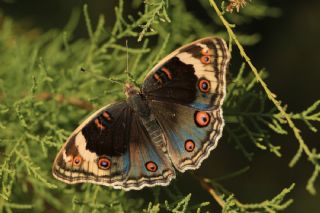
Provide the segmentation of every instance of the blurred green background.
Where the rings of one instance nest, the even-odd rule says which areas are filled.
[[[270,74],[267,82],[272,91],[276,93],[279,99],[288,104],[290,111],[300,111],[311,105],[315,100],[319,99],[320,87],[320,4],[319,0],[300,1],[282,0],[270,0],[268,4],[281,10],[281,15],[277,18],[269,18],[257,19],[252,22],[238,27],[244,33],[259,33],[262,39],[257,45],[245,47],[257,68],[266,68]],[[297,149],[297,144],[293,136],[282,136],[274,135],[272,141],[282,145],[283,158],[280,159],[268,152],[258,151],[253,161],[249,162],[228,143],[220,143],[214,156],[205,161],[197,173],[202,175],[217,176],[231,172],[239,169],[239,165],[250,166],[251,170],[236,178],[224,181],[224,186],[231,191],[244,202],[257,202],[274,196],[284,187],[289,186],[292,182],[296,182],[296,187],[290,195],[296,201],[284,212],[320,212],[320,195],[312,196],[305,189],[305,185],[313,170],[305,158],[292,169],[288,167],[288,163]],[[83,1],[70,0],[66,1],[61,0],[51,1],[32,0],[26,1],[20,0],[7,0],[0,3],[2,13],[13,18],[21,24],[22,30],[35,29],[44,32],[52,28],[63,28],[70,16],[71,10],[75,7],[81,8],[84,3],[88,4],[89,12],[94,23],[100,14],[105,14],[107,25],[111,26],[115,20],[114,13],[114,7],[118,1],[105,1],[101,0]],[[320,149],[319,133],[314,134],[307,129],[302,127],[304,139],[312,146]],[[199,5],[191,1],[187,3],[190,11],[205,20],[201,13],[202,9]],[[82,16],[81,24],[76,31],[76,37],[88,37]],[[204,196],[193,198],[200,201],[213,199],[200,188],[192,191],[198,191],[197,196]],[[179,182],[187,193],[189,189],[182,186],[190,181],[191,177],[187,173],[179,176],[183,180]],[[237,71],[240,61],[236,55],[231,62],[230,72]],[[131,193],[135,197],[147,196],[151,193],[147,190]],[[316,185],[319,192],[320,186],[319,180]],[[209,166],[216,171],[208,171]],[[125,11],[130,14],[135,11]],[[273,166],[272,170],[265,168]],[[236,167],[233,162],[237,162]]]

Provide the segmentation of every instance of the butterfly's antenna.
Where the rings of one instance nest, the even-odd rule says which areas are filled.
[[[117,79],[105,77],[106,76],[99,75],[90,71],[87,71],[85,68],[81,67],[80,70],[82,72],[86,72],[93,77],[97,79],[101,79],[109,81],[109,82],[118,84],[123,86],[124,84],[125,83]]]
[[[132,75],[129,70],[129,61],[128,46],[128,40],[126,40],[126,51],[127,49],[126,54],[126,58],[127,62],[126,60],[127,66],[125,71],[127,78],[127,82],[130,82],[137,86],[137,82],[136,81]]]
[[[126,72],[125,70],[127,77],[127,81],[129,82],[131,80],[129,70],[129,61],[128,46],[128,40],[126,40]]]

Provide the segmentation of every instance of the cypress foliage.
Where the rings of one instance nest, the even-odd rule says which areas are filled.
[[[42,212],[49,208],[52,212],[167,212],[197,212],[212,211],[212,203],[218,202],[224,212],[275,212],[286,209],[293,201],[288,195],[294,188],[294,183],[279,190],[279,194],[258,203],[247,204],[240,202],[241,196],[237,197],[223,187],[221,180],[227,178],[235,178],[248,170],[248,167],[219,178],[211,179],[194,175],[194,183],[202,187],[203,193],[207,193],[214,199],[198,201],[196,192],[181,193],[175,181],[168,187],[156,187],[151,190],[154,196],[149,203],[131,193],[91,184],[67,185],[55,180],[51,174],[52,161],[63,143],[80,120],[101,106],[124,98],[123,86],[114,82],[124,82],[127,77],[127,67],[130,72],[130,77],[138,86],[142,83],[145,75],[161,58],[179,46],[205,36],[216,35],[224,37],[228,42],[233,55],[240,53],[243,61],[240,67],[233,67],[229,72],[234,75],[228,85],[224,111],[226,124],[222,141],[230,143],[249,160],[254,160],[254,153],[244,141],[251,143],[259,150],[263,150],[280,158],[282,154],[281,150],[286,148],[272,142],[271,134],[294,135],[299,146],[295,155],[289,163],[290,168],[302,159],[308,159],[314,170],[307,182],[306,189],[310,194],[316,194],[317,190],[315,184],[320,172],[320,153],[303,139],[303,134],[296,125],[297,122],[303,123],[313,132],[317,131],[315,124],[320,122],[320,100],[301,112],[291,112],[290,107],[280,101],[264,80],[268,75],[268,70],[258,70],[247,54],[244,46],[256,44],[261,39],[258,34],[249,35],[236,31],[238,26],[255,18],[263,18],[267,16],[277,17],[280,13],[280,9],[268,7],[264,1],[251,2],[232,0],[228,1],[204,0],[195,1],[195,4],[200,4],[209,20],[204,22],[188,11],[185,2],[180,0],[162,0],[134,1],[133,9],[144,8],[136,14],[125,14],[124,7],[127,2],[120,0],[118,6],[114,8],[116,20],[111,30],[105,27],[105,17],[101,15],[94,26],[91,21],[87,5],[73,11],[63,30],[52,29],[40,34],[36,29],[18,33],[19,24],[4,14],[1,14],[0,35],[0,184],[0,212],[10,212],[23,211]],[[74,32],[83,14],[89,38],[74,39]],[[127,53],[130,61],[127,66]],[[127,47],[125,40],[130,41]]]

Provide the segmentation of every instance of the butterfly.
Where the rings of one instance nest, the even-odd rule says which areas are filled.
[[[147,74],[142,85],[139,89],[130,83],[126,83],[124,88],[126,100],[107,105],[90,116],[75,130],[67,140],[56,157],[52,167],[53,176],[59,180],[71,184],[87,182],[108,186],[118,189],[131,190],[138,190],[144,187],[150,187],[158,185],[167,186],[176,175],[175,170],[182,172],[199,168],[203,161],[217,145],[222,133],[224,122],[222,114],[222,106],[226,92],[226,71],[231,57],[225,41],[217,37],[207,37],[181,47],[164,58]]]

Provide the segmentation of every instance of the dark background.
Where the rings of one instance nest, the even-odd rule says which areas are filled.
[[[246,47],[247,52],[258,69],[266,68],[270,75],[266,81],[273,92],[277,94],[279,99],[288,104],[288,110],[298,112],[306,108],[319,98],[320,84],[320,40],[320,1],[316,0],[303,1],[281,0],[272,0],[267,3],[282,10],[282,15],[278,18],[267,18],[256,20],[249,24],[241,26],[241,30],[247,33],[260,33],[262,40],[257,45]],[[293,181],[297,184],[290,196],[296,201],[284,212],[320,212],[320,185],[318,180],[316,185],[319,195],[311,196],[305,189],[306,184],[314,169],[305,157],[293,168],[289,168],[288,164],[298,147],[297,140],[291,135],[289,136],[273,136],[272,141],[282,145],[282,160],[268,152],[258,151],[252,162],[247,162],[240,153],[235,152],[232,144],[221,143],[214,154],[206,161],[197,173],[204,176],[215,177],[215,174],[226,174],[249,165],[251,170],[240,176],[223,182],[224,186],[243,202],[258,202],[274,196],[282,189],[289,186]],[[86,1],[76,1],[72,0],[64,1],[44,1],[40,0],[18,1],[0,1],[1,10],[21,23],[24,28],[39,28],[44,31],[54,28],[60,28],[64,27],[70,15],[70,10],[76,6],[80,6]],[[106,14],[106,21],[109,26],[113,23],[114,17],[110,16],[117,1],[111,1],[95,0],[89,2],[89,11],[94,22],[100,13]],[[312,133],[298,122],[298,126],[302,127],[304,140],[312,147],[320,148],[319,133]],[[192,191],[198,196],[194,199],[201,201],[213,199],[198,186],[193,186]],[[184,185],[193,181],[189,174],[182,174],[178,183],[186,194],[190,188]],[[78,37],[87,36],[83,20],[81,25],[76,31]],[[149,193],[146,189],[145,192],[139,192],[132,196],[143,196]],[[194,12],[199,8],[193,6]]]
[[[279,99],[288,104],[288,110],[297,112],[311,105],[315,100],[319,99],[320,83],[319,85],[320,75],[320,43],[318,39],[320,32],[320,1],[315,0],[311,1],[278,1],[272,0],[269,4],[281,8],[283,14],[280,18],[258,21],[251,26],[251,29],[258,32],[262,35],[262,42],[253,47],[247,48],[257,67],[261,68],[266,67],[270,74],[267,82],[270,88],[277,94]],[[250,186],[250,180],[247,184],[252,190],[261,188],[274,191],[276,187],[280,187],[291,182],[297,182],[293,195],[295,202],[286,212],[320,212],[319,179],[316,183],[316,187],[318,191],[318,196],[311,196],[305,189],[306,182],[312,173],[313,169],[311,165],[304,156],[304,160],[298,163],[296,167],[290,169],[287,165],[298,145],[296,140],[292,137],[273,137],[277,140],[282,144],[282,150],[284,159],[270,158],[263,153],[255,158],[254,163],[251,168],[255,168],[260,170],[251,174],[258,175],[249,179],[257,186]],[[319,133],[313,133],[306,128],[302,128],[305,141],[311,146],[316,147],[319,151]],[[271,165],[275,167],[274,172],[266,177],[264,172],[264,168],[260,165],[270,166]],[[275,160],[272,162],[266,162],[266,161]],[[253,182],[254,178],[258,180]]]

